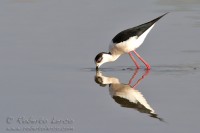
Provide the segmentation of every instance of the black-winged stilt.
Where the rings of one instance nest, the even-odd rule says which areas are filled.
[[[168,13],[165,13],[157,18],[148,22],[135,27],[124,30],[117,34],[112,40],[109,46],[109,51],[108,53],[104,52],[99,53],[95,58],[96,68],[96,70],[103,64],[107,62],[111,62],[116,60],[119,56],[123,54],[128,53],[132,60],[135,64],[138,70],[140,68],[139,64],[136,61],[131,53],[132,52],[134,52],[137,57],[145,64],[147,69],[149,69],[151,68],[149,64],[134,50],[136,49],[142,44],[145,39],[147,35],[153,27],[157,21],[165,15]]]

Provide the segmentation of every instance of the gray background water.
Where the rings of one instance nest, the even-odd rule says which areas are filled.
[[[0,4],[0,104],[1,111],[0,120],[0,129],[1,133],[8,132],[81,132],[89,133],[98,132],[114,132],[118,133],[123,132],[161,132],[165,133],[174,132],[178,133],[199,132],[200,92],[200,45],[199,41],[200,29],[200,0],[159,0],[137,1],[128,0],[124,1],[104,0],[99,1],[95,0],[26,0],[1,0]],[[141,83],[137,89],[141,92],[158,115],[163,118],[165,122],[149,117],[148,114],[140,113],[137,110],[124,108],[115,102],[109,94],[108,86],[103,88],[94,82],[95,70],[94,58],[100,51],[107,51],[110,40],[121,30],[141,24],[157,17],[168,11],[171,12],[159,21],[147,37],[143,45],[137,50],[152,66],[150,73]],[[124,55],[115,62],[103,65],[103,74],[107,76],[113,76],[119,78],[122,83],[127,83],[134,72],[133,70],[122,70],[121,68],[135,67],[128,55]],[[45,130],[34,130],[34,128],[50,127],[55,129]],[[55,128],[70,128],[63,131],[56,131]],[[57,124],[51,124],[52,119],[59,121]],[[144,71],[142,68],[139,73],[140,76]],[[12,127],[14,131],[10,131]]]

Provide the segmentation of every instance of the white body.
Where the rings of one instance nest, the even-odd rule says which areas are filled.
[[[109,50],[112,54],[113,56],[118,55],[124,54],[125,53],[129,53],[129,52],[134,50],[140,46],[143,42],[145,39],[147,35],[150,31],[153,28],[154,24],[152,26],[141,35],[139,37],[135,36],[132,37],[127,40],[120,43],[116,43],[118,44],[112,42],[110,43]]]

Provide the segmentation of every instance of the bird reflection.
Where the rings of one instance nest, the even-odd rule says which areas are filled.
[[[102,74],[102,72],[98,71],[96,73],[95,78],[95,82],[101,86],[104,87],[107,85],[109,85],[109,91],[112,98],[119,104],[123,107],[128,108],[132,108],[138,110],[139,112],[149,114],[150,117],[156,118],[160,120],[161,121],[163,121],[163,119],[158,117],[154,110],[148,103],[144,96],[143,96],[141,92],[139,92],[136,88],[139,83],[149,74],[149,70],[146,70],[145,72],[139,80],[133,85],[131,85],[134,79],[138,73],[139,69],[136,69],[128,84],[121,83],[119,79],[115,77],[107,77]]]

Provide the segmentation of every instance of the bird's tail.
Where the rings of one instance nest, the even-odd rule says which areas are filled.
[[[152,20],[149,22],[146,23],[152,23],[153,24],[163,17],[164,16],[170,12],[168,12],[158,17],[153,20]]]

